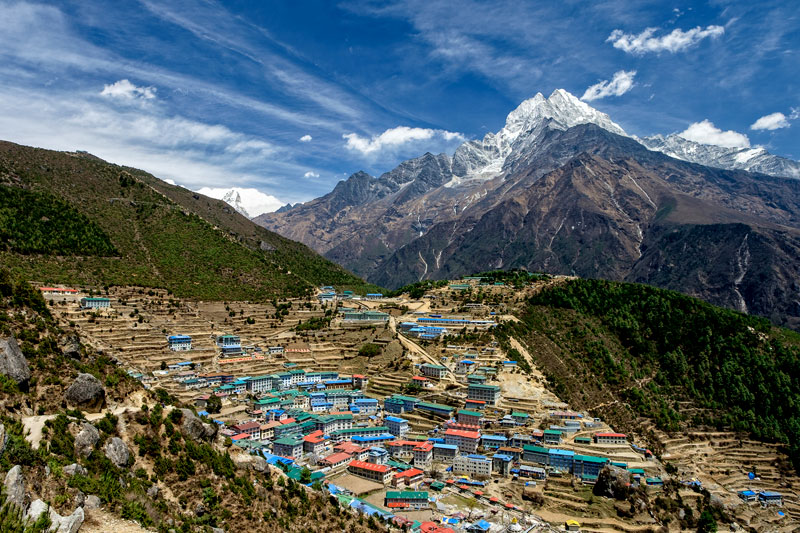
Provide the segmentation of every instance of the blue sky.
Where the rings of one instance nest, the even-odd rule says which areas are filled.
[[[779,155],[800,160],[800,21],[796,7],[789,1],[635,2],[621,0],[556,2],[417,0],[402,2],[345,1],[271,2],[191,0],[111,2],[0,2],[0,139],[60,150],[87,150],[110,161],[142,168],[192,189],[236,187],[255,188],[274,197],[270,205],[307,200],[328,192],[339,180],[360,169],[376,175],[426,151],[451,153],[459,143],[501,129],[506,115],[524,99],[562,87],[607,113],[631,135],[692,131],[708,142],[762,146]]]

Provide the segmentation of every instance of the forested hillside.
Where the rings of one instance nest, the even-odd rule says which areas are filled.
[[[800,467],[800,334],[773,326],[767,320],[720,308],[680,294],[647,286],[594,280],[571,280],[531,296],[519,317],[521,322],[504,325],[504,330],[523,339],[557,393],[576,406],[600,411],[630,430],[637,415],[652,418],[662,430],[674,431],[687,426],[697,427],[705,425],[745,431],[761,439],[784,442],[796,467]]]
[[[178,296],[208,299],[231,299],[250,300],[304,294],[316,285],[328,284],[364,290],[373,288],[339,266],[321,257],[303,245],[281,237],[250,222],[224,203],[166,183],[142,171],[109,164],[86,154],[75,154],[36,149],[0,141],[0,261],[14,271],[41,282],[89,285],[135,285],[167,288]]]

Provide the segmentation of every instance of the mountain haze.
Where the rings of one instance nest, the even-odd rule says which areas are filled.
[[[696,164],[650,150],[603,114],[561,89],[546,98],[539,94],[523,103],[509,115],[503,130],[461,145],[452,156],[427,154],[403,163],[376,179],[361,171],[338,184],[330,194],[282,212],[258,216],[255,222],[306,244],[372,282],[391,288],[422,279],[452,278],[486,269],[515,268],[650,283],[704,298],[713,303],[769,317],[783,324],[800,325],[800,299],[796,283],[800,253],[800,181]]]

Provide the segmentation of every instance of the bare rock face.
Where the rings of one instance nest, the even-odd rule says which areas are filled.
[[[217,429],[214,425],[203,423],[190,409],[181,409],[182,417],[181,430],[188,436],[196,441],[207,441],[213,439],[216,435]]]
[[[618,500],[622,500],[627,498],[631,490],[630,483],[630,473],[625,469],[610,465],[606,465],[599,474],[593,490],[594,495],[613,498]]]
[[[85,422],[81,430],[75,438],[75,450],[77,455],[84,458],[90,455],[99,439],[99,432],[91,423]]]
[[[91,374],[85,373],[80,373],[74,382],[67,390],[65,394],[65,398],[68,404],[85,410],[94,411],[99,411],[105,404],[105,390],[101,382]]]
[[[116,466],[120,468],[127,466],[128,461],[130,457],[130,453],[128,448],[124,441],[117,437],[113,437],[105,446],[104,451],[107,458]]]
[[[14,505],[21,510],[24,510],[26,506],[26,482],[21,465],[15,465],[6,475],[4,481],[4,491],[6,498],[6,502]]]
[[[26,390],[31,374],[27,361],[20,349],[14,336],[0,340],[0,374],[4,374],[14,380],[21,389]]]

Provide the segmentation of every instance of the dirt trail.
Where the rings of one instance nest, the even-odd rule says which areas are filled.
[[[101,509],[94,509],[86,512],[86,518],[80,529],[80,533],[106,533],[110,532],[119,533],[147,533],[153,530],[145,529],[135,522],[122,519]]]

